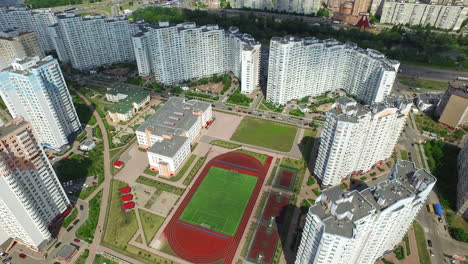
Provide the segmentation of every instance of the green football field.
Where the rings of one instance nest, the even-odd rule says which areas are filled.
[[[235,234],[258,178],[253,176],[248,175],[216,167],[211,167],[204,179],[180,217],[180,220],[212,230],[226,235],[233,236]]]

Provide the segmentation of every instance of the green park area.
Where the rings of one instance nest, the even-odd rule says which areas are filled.
[[[426,131],[437,134],[437,136],[445,138],[448,140],[457,141],[461,140],[465,134],[465,131],[461,129],[455,130],[451,130],[437,122],[431,117],[423,113],[424,114],[418,114],[414,116],[415,118],[416,123],[419,130]]]
[[[257,181],[256,177],[216,167],[212,167],[204,179],[180,217],[181,220],[230,236],[234,236],[236,232]]]
[[[418,88],[430,90],[436,90],[443,91],[447,89],[448,85],[448,83],[446,82],[431,80],[411,77],[401,76],[402,75],[398,76],[398,81],[399,79],[400,83],[411,88]]]
[[[288,152],[290,151],[296,135],[297,128],[293,126],[276,122],[250,117],[244,117],[231,139],[231,140],[243,143],[271,149],[284,152]]]
[[[146,243],[149,244],[163,223],[165,219],[164,217],[157,215],[151,213],[145,210],[139,209],[138,211],[143,231],[144,235],[146,239]]]

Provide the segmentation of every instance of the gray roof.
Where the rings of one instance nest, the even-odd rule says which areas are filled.
[[[424,93],[422,94],[418,94],[417,96],[418,100],[426,104],[436,104],[441,100],[442,94],[443,93]]]
[[[72,256],[76,249],[77,251],[78,249],[78,247],[76,245],[72,244],[67,244],[57,253],[56,257],[64,259],[67,259]]]
[[[363,105],[356,103],[353,99],[346,97],[342,97],[338,98],[332,108],[327,114],[335,115],[338,120],[345,122],[358,123],[360,118],[367,115],[373,115],[382,111],[388,108],[396,108],[400,110],[406,109],[407,106],[412,104],[410,100],[402,97],[388,96],[383,102],[375,103],[368,105]]]
[[[416,168],[413,162],[405,161],[398,161],[387,180],[378,184],[374,187],[365,189],[361,191],[354,190],[347,192],[341,190],[339,185],[324,190],[317,203],[309,209],[309,214],[312,214],[321,219],[325,226],[325,232],[351,238],[353,235],[356,221],[384,210],[398,201],[411,197],[416,198],[418,193],[429,188],[429,185],[436,182],[436,178],[423,169]]]
[[[172,97],[140,126],[137,129],[137,131],[144,132],[148,131],[153,135],[169,137],[162,141],[154,144],[149,151],[168,157],[172,157],[186,141],[187,137],[181,135],[190,129],[198,120],[199,116],[193,113],[198,112],[203,112],[210,107],[209,103],[193,100],[185,100],[184,98]]]

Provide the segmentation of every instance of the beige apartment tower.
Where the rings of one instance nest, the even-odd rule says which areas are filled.
[[[31,57],[36,56],[42,57],[45,55],[41,49],[39,39],[37,33],[33,32],[22,32],[15,30],[7,30],[0,33],[0,70],[9,67],[15,59],[23,59],[27,57]]]
[[[12,240],[26,245],[35,250],[42,250],[52,237],[49,228],[54,226],[67,210],[70,203],[57,177],[42,148],[35,137],[32,126],[19,117],[0,127],[0,235],[0,245]]]
[[[442,97],[442,98],[435,113],[439,118],[438,122],[452,129],[468,125],[468,81],[457,80],[457,81],[450,82],[448,88]]]

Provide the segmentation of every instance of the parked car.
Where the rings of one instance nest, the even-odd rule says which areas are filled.
[[[84,210],[84,206],[82,205],[79,206],[80,210]]]
[[[24,259],[28,256],[26,254],[22,253],[20,253],[19,256],[20,258]]]
[[[68,232],[72,230],[74,226],[69,226],[71,227],[68,227],[66,231]]]
[[[76,239],[75,237],[74,242],[79,243],[80,241],[77,237]]]
[[[429,247],[432,247],[432,241],[431,240],[427,240],[427,243]]]
[[[54,246],[54,248],[57,248],[61,246],[59,245],[63,244],[61,242],[57,242]]]
[[[81,220],[77,219],[73,222],[73,225],[76,225],[78,222],[79,224],[79,221]]]

